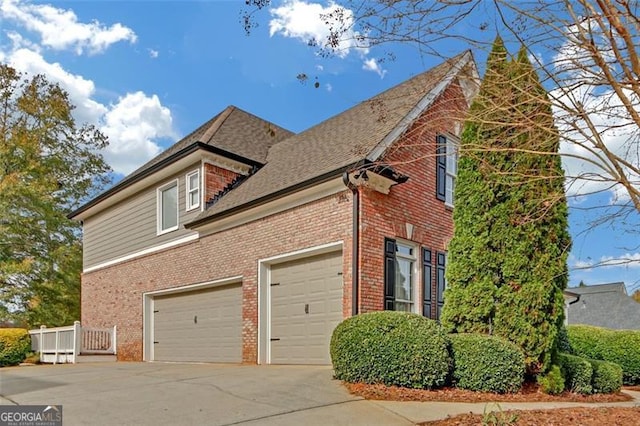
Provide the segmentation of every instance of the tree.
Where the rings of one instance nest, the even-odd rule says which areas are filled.
[[[417,47],[422,54],[444,56],[470,47],[477,53],[490,47],[495,32],[500,33],[506,45],[523,45],[549,95],[539,93],[541,103],[550,104],[554,113],[555,127],[549,131],[559,130],[561,149],[565,170],[567,191],[570,195],[613,194],[609,199],[601,197],[594,203],[575,206],[576,211],[582,211],[594,226],[606,223],[630,233],[638,233],[640,221],[640,64],[640,3],[636,0],[581,0],[554,2],[543,0],[512,1],[508,0],[417,0],[342,0],[331,16],[321,17],[330,27],[327,38],[310,44],[326,49],[338,49],[351,43],[344,42],[346,37],[356,37],[358,46],[392,48],[397,43],[410,44]],[[257,11],[270,7],[270,0],[249,0],[244,20],[245,28],[251,28],[251,21]],[[514,132],[508,137],[518,139],[518,122],[507,123],[513,116],[493,114],[503,125],[513,125]],[[606,261],[607,265],[617,265],[635,261],[632,256]],[[557,155],[557,153],[540,151],[541,155]],[[630,251],[640,249],[640,245],[626,248]],[[482,150],[477,145],[466,149]]]
[[[640,303],[640,290],[636,290],[632,295],[632,299],[639,303]]]
[[[50,83],[42,75],[28,78],[6,65],[0,66],[0,315],[32,325],[45,324],[51,326],[63,325],[79,318],[79,287],[81,268],[80,224],[67,219],[66,214],[108,183],[108,167],[98,152],[107,145],[106,137],[91,125],[77,126],[72,115],[73,108],[66,93],[58,85]]]
[[[539,103],[546,95],[524,49],[510,62],[502,41],[498,38],[489,57],[485,77],[465,125],[461,141],[462,151],[456,188],[454,216],[455,232],[449,247],[448,286],[441,322],[452,332],[482,332],[502,336],[516,343],[524,350],[528,372],[534,374],[545,371],[550,364],[558,330],[563,320],[563,292],[567,283],[567,260],[570,244],[567,203],[564,195],[562,167],[558,155],[550,155],[559,150],[559,136],[553,124],[553,115],[549,101]],[[519,124],[505,125],[495,115],[509,115],[509,122]],[[476,146],[484,146],[486,150],[477,150]]]

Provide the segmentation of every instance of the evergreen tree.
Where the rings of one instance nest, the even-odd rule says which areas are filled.
[[[478,331],[503,336],[519,345],[525,353],[529,373],[539,373],[549,366],[559,327],[563,320],[563,291],[567,283],[567,259],[570,243],[561,161],[558,155],[559,137],[554,127],[550,103],[539,102],[547,96],[524,50],[520,51],[516,59],[508,62],[502,41],[497,38],[478,97],[472,107],[463,133],[454,214],[455,232],[449,248],[448,284],[442,321],[450,330],[459,332]],[[501,61],[495,52],[505,52]],[[476,145],[484,150],[475,150]]]

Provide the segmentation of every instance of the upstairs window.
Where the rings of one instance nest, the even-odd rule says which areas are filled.
[[[437,135],[437,152],[436,163],[437,167],[436,182],[436,195],[438,199],[444,201],[448,206],[453,206],[454,202],[454,193],[457,176],[458,159],[459,155],[459,146],[458,141],[453,138],[442,135]]]
[[[159,188],[158,187],[157,196],[158,230],[158,234],[162,234],[168,232],[178,229],[178,181],[176,180]]]
[[[199,178],[200,174],[199,169],[191,172],[186,175],[186,210],[188,211],[200,207],[200,180]]]

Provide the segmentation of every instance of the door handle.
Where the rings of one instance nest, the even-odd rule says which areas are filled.
[[[309,304],[305,304],[305,314],[309,314]]]

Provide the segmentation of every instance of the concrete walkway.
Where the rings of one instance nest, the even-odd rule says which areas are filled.
[[[251,366],[206,364],[123,363],[108,363],[0,368],[0,405],[22,405],[31,404],[62,405],[64,425],[187,425],[196,424],[221,425],[409,425],[469,412],[482,413],[495,407],[492,403],[458,403],[367,401],[349,394],[339,382],[332,379],[332,370],[328,367],[300,366]],[[607,404],[544,403],[519,404],[500,403],[500,409],[540,409],[579,406],[640,406],[640,393],[634,392],[635,401]]]

